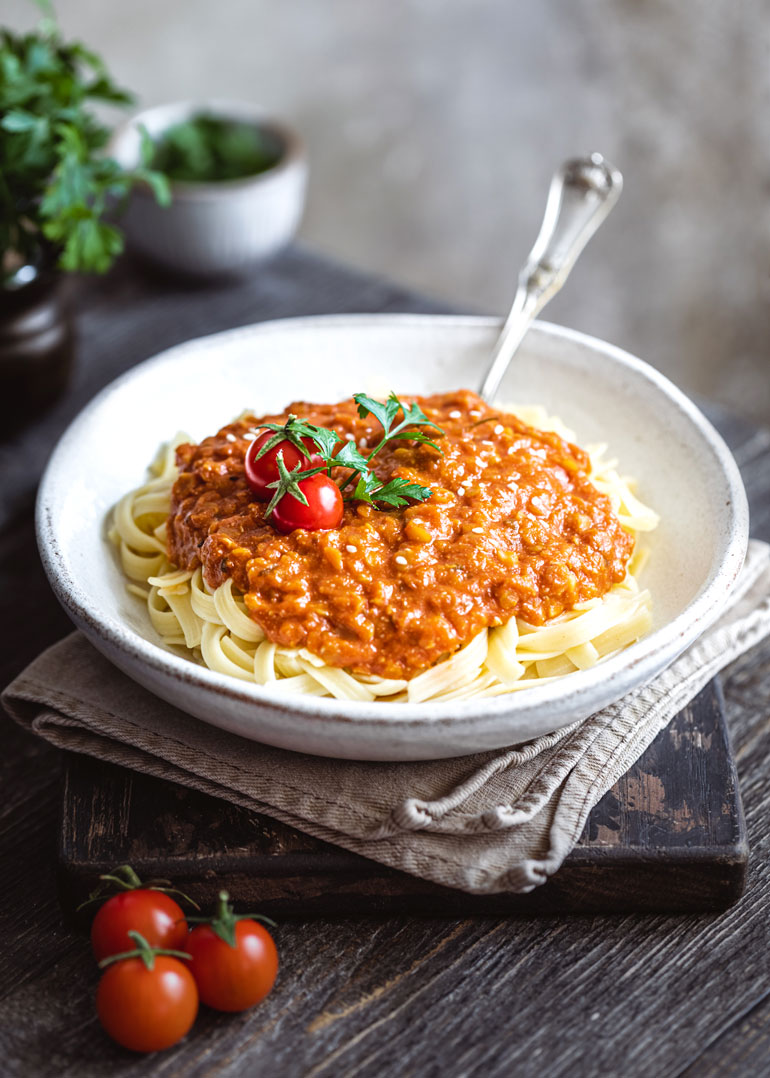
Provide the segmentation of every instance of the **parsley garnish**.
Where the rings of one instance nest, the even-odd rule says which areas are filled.
[[[441,449],[420,427],[431,427],[443,437],[444,431],[429,419],[416,403],[405,404],[392,392],[384,403],[360,393],[353,396],[361,419],[372,414],[382,427],[383,434],[376,446],[365,456],[353,441],[347,441],[335,452],[341,439],[333,430],[311,424],[293,414],[289,415],[285,424],[263,423],[259,428],[276,432],[259,449],[256,460],[285,441],[289,442],[304,454],[308,455],[308,446],[302,439],[311,439],[323,464],[304,469],[298,464],[291,472],[287,469],[281,451],[275,456],[280,478],[268,486],[276,490],[264,515],[269,517],[282,497],[287,493],[305,505],[307,501],[299,486],[302,480],[323,471],[330,475],[333,468],[347,468],[351,473],[339,484],[342,491],[354,484],[353,489],[345,495],[346,500],[356,500],[371,504],[399,508],[412,502],[421,502],[430,498],[432,491],[428,488],[400,477],[383,481],[369,468],[373,458],[390,442],[401,439],[427,445],[442,453]],[[400,412],[402,417],[400,422],[396,422]]]
[[[381,483],[371,472],[367,472],[359,478],[353,493],[352,498],[370,503],[383,502],[388,505],[397,508],[407,504],[412,501],[420,502],[428,499],[432,493],[430,489],[397,476],[386,483]]]
[[[93,101],[130,105],[132,97],[114,84],[101,58],[79,43],[62,41],[49,3],[42,2],[45,17],[34,33],[18,34],[4,28],[0,35],[0,261],[13,265],[19,260],[33,260],[45,247],[54,252],[62,270],[104,273],[123,248],[123,234],[109,221],[137,182],[149,184],[159,202],[166,205],[170,199],[167,179],[149,166],[155,148],[144,131],[140,166],[128,172],[103,152],[110,133],[88,106]]]
[[[404,428],[416,425],[432,427],[443,436],[443,430],[430,420],[416,403],[404,405],[392,391],[386,402],[382,403],[360,393],[353,396],[358,408],[359,417],[364,418],[371,413],[381,423],[384,432],[382,440],[370,454],[368,459],[372,458],[389,440],[403,438],[427,444],[441,452],[440,448],[421,431],[408,431]],[[403,412],[403,421],[395,427],[392,425],[399,411]]]
[[[226,119],[200,112],[191,119],[169,127],[156,141],[152,166],[174,181],[195,182],[214,182],[231,180],[258,174],[276,165],[282,156],[279,141],[267,131],[251,123]]]

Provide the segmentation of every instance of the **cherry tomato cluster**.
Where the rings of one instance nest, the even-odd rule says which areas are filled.
[[[403,402],[392,392],[385,401],[378,401],[362,393],[352,395],[360,418],[372,417],[381,425],[381,434],[373,448],[368,448],[365,439],[358,447],[349,439],[344,440],[332,429],[318,426],[289,413],[286,423],[262,423],[263,433],[254,438],[245,455],[245,478],[256,497],[267,503],[264,516],[279,530],[287,533],[296,529],[329,531],[342,523],[344,506],[343,492],[350,487],[345,498],[379,507],[397,508],[424,501],[431,496],[432,490],[397,474],[383,480],[371,469],[371,461],[386,445],[398,439],[428,446],[442,454],[441,447],[432,439],[444,435],[444,431],[428,418],[416,401]],[[338,485],[331,477],[332,469],[348,471]],[[423,427],[433,428],[437,433],[428,435]],[[359,448],[367,448],[366,456]]]
[[[232,1012],[242,1011],[262,1001],[273,987],[278,971],[278,954],[270,933],[251,915],[235,915],[226,892],[220,892],[216,912],[211,918],[186,916],[180,906],[162,886],[167,880],[144,886],[128,865],[101,879],[124,888],[102,904],[91,925],[91,945],[102,972],[95,1003],[101,1024],[114,1041],[134,1051],[151,1052],[170,1047],[187,1034],[195,1021],[200,1001],[215,1009]]]
[[[320,472],[297,482],[296,486],[305,502],[290,493],[280,498],[271,513],[271,521],[278,530],[287,533],[299,528],[311,530],[328,530],[339,526],[343,516],[343,497],[337,484],[326,474]],[[275,491],[269,485],[277,483],[280,478],[278,458],[280,453],[285,470],[291,473],[299,465],[302,470],[323,466],[324,461],[318,453],[311,438],[305,436],[300,440],[307,448],[307,455],[286,438],[260,455],[260,451],[275,435],[272,430],[267,430],[251,443],[245,457],[245,474],[247,483],[259,500],[270,502]]]

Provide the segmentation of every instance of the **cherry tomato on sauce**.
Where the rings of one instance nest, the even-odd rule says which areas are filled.
[[[122,959],[107,967],[98,986],[96,1001],[98,1017],[104,1029],[118,1043],[133,1051],[151,1052],[168,1048],[185,1036],[192,1026],[198,1010],[198,993],[195,981],[190,971],[182,961],[172,957],[156,955],[151,970],[140,957]]]
[[[322,465],[323,461],[310,437],[301,438],[308,451],[305,456],[287,438],[268,451],[258,461],[256,458],[262,446],[275,436],[275,431],[267,430],[249,445],[245,458],[245,475],[247,483],[259,500],[269,501],[275,491],[267,488],[269,484],[279,479],[279,473],[276,461],[279,452],[283,453],[284,463],[288,471],[292,471],[300,463],[304,469]]]
[[[307,499],[308,504],[304,505],[296,498],[287,492],[276,505],[270,517],[270,521],[279,531],[287,533],[299,528],[310,530],[328,530],[339,526],[343,517],[343,499],[339,487],[329,477],[321,472],[298,482],[298,487]]]
[[[173,898],[163,892],[151,889],[139,888],[112,895],[98,911],[91,926],[91,941],[94,954],[98,961],[110,956],[132,950],[134,945],[127,933],[132,930],[138,931],[152,947],[177,950],[183,950],[188,933],[184,912]]]
[[[215,1009],[232,1012],[245,1010],[264,999],[273,987],[278,972],[278,953],[272,937],[262,925],[250,919],[242,919],[235,922],[235,947],[224,941],[208,923],[192,928],[185,947],[192,956],[189,966],[196,983],[201,1000]]]

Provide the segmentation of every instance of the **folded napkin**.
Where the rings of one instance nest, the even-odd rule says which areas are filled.
[[[205,724],[163,702],[119,672],[77,632],[45,651],[7,688],[1,700],[13,718],[54,745],[187,785],[278,819],[305,832],[411,874],[475,894],[530,891],[556,871],[579,838],[591,808],[643,752],[669,720],[724,666],[770,633],[770,545],[753,541],[728,609],[703,637],[654,681],[588,719],[521,746],[446,760],[412,763],[368,763],[324,759],[259,745]]]

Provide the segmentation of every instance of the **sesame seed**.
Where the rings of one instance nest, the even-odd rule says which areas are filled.
[[[253,441],[257,439],[257,434],[250,431],[244,434],[244,440]]]
[[[481,412],[477,410],[471,410],[469,414],[473,417],[479,417],[481,414]]]
[[[367,439],[365,437],[361,437],[363,438],[360,438],[358,444],[359,448],[363,448],[366,447],[367,443]]]
[[[408,563],[406,558],[402,555],[396,555],[394,560],[397,564],[402,565],[407,565]]]
[[[355,435],[351,433],[346,433],[345,437],[347,441],[351,442],[355,441]]]
[[[465,488],[461,486],[457,488],[457,495],[461,497],[465,495]]]
[[[449,418],[455,419],[459,419],[462,417],[462,413],[458,410],[454,410],[449,413]]]
[[[480,534],[484,534],[484,528],[480,527],[474,527],[472,530],[473,533]]]
[[[347,544],[345,548],[347,552],[351,553],[355,553],[357,551],[357,547],[351,544]]]
[[[226,440],[229,442],[236,442],[236,437],[233,433],[228,433],[226,436]]]
[[[494,427],[494,433],[497,435],[501,434],[504,430],[504,426],[501,424],[499,424]]]

